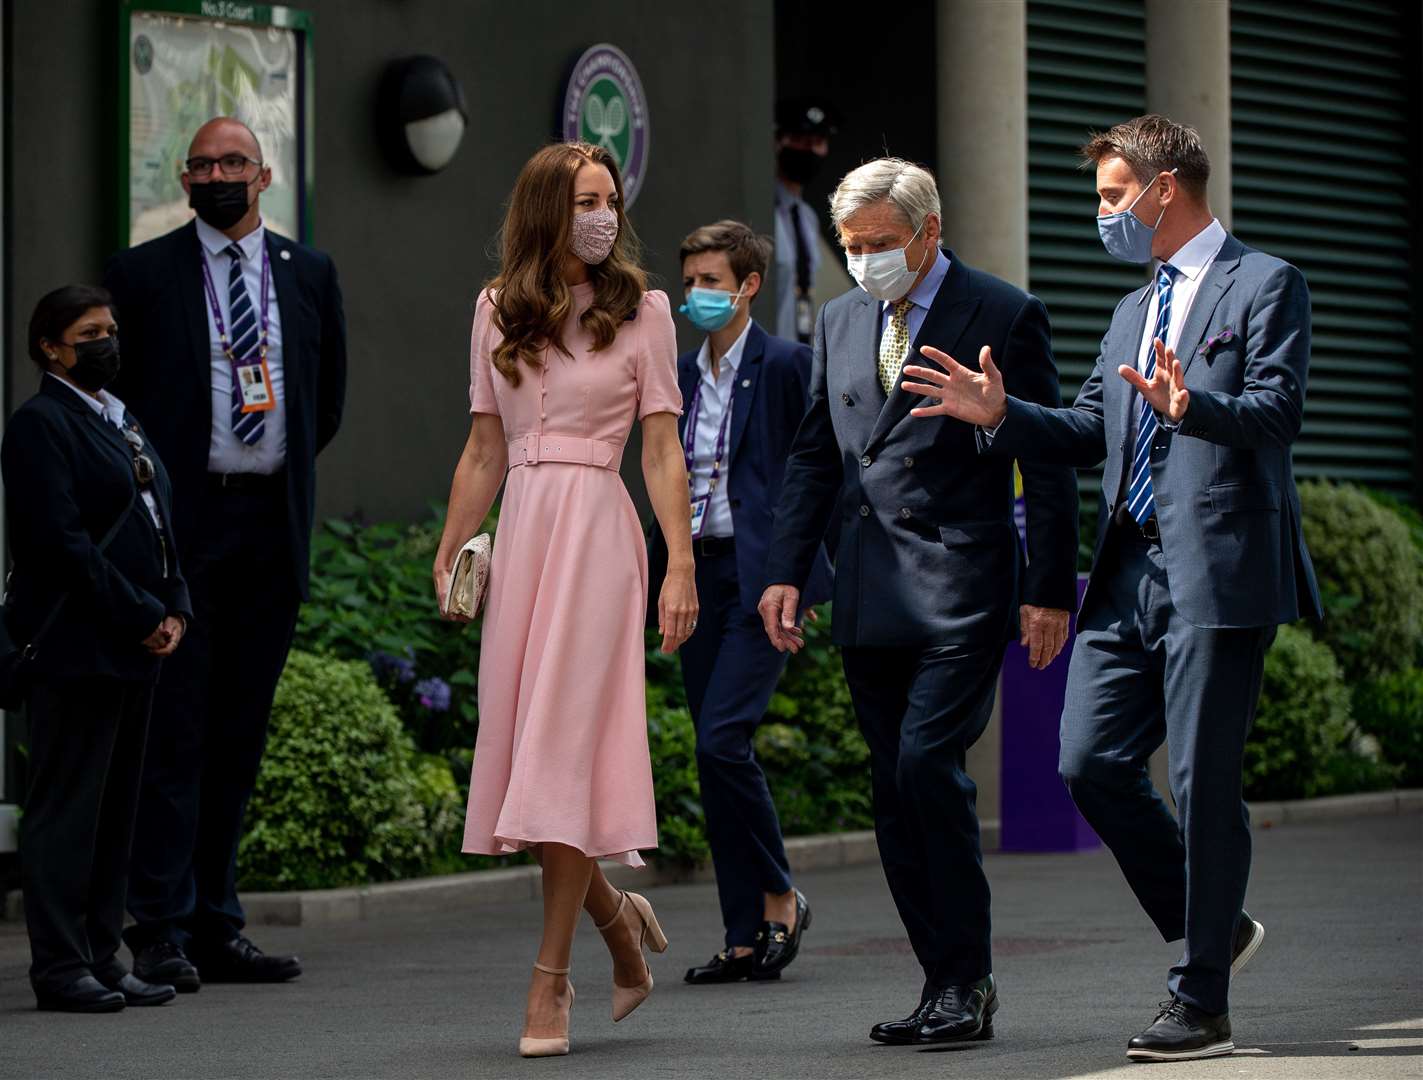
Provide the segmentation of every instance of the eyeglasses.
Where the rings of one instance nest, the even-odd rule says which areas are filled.
[[[215,164],[223,175],[230,178],[243,176],[249,165],[262,166],[262,162],[243,155],[234,153],[215,158],[207,157],[193,157],[186,160],[185,166],[190,176],[201,179],[211,176]]]
[[[152,485],[156,477],[156,471],[152,459],[144,453],[144,442],[138,431],[132,428],[124,428],[123,437],[130,447],[133,454],[132,462],[136,481],[141,491],[145,490]]]

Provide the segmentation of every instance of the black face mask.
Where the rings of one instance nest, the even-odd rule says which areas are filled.
[[[74,365],[65,372],[73,382],[84,390],[95,393],[111,383],[118,374],[120,367],[120,356],[118,339],[114,335],[102,338],[80,341],[72,346],[76,357]]]
[[[250,207],[247,190],[248,184],[243,181],[214,181],[203,183],[192,183],[190,189],[190,206],[204,222],[216,229],[225,231],[239,222]]]
[[[824,161],[823,157],[809,150],[785,147],[779,151],[777,160],[780,174],[786,180],[803,185],[809,182],[819,171]]]

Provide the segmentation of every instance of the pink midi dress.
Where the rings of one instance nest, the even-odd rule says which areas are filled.
[[[617,470],[633,421],[658,412],[680,413],[675,334],[666,294],[647,291],[634,318],[623,323],[613,344],[598,353],[577,319],[593,299],[589,283],[573,288],[574,310],[562,334],[568,355],[549,347],[539,368],[523,364],[517,388],[491,366],[498,338],[487,293],[477,301],[471,344],[471,413],[498,414],[508,441],[509,467],[494,541],[489,590],[483,616],[478,682],[479,722],[463,846],[466,853],[505,854],[542,842],[564,843],[587,854],[642,866],[638,850],[657,847],[656,817],[646,721],[644,632],[648,575],[643,527]]]

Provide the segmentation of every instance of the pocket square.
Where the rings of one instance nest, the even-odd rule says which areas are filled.
[[[1232,327],[1228,326],[1208,338],[1197,352],[1201,355],[1208,355],[1218,346],[1230,343],[1236,338]]]

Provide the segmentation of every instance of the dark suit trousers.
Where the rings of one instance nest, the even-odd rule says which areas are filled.
[[[684,685],[697,736],[696,753],[707,833],[714,864],[727,947],[751,946],[764,918],[764,893],[784,893],[793,887],[778,817],[764,774],[754,754],[751,742],[787,661],[770,643],[758,616],[747,613],[740,602],[735,554],[699,558],[695,575],[700,608],[697,629],[680,650]]]
[[[246,490],[209,486],[200,536],[182,555],[196,620],[166,667],[154,703],[152,744],[146,767],[130,877],[128,907],[137,924],[125,932],[125,940],[136,951],[155,940],[221,942],[235,937],[246,923],[235,887],[237,849],[245,808],[258,775],[274,693],[292,640],[300,598],[289,571],[285,492],[277,481],[269,488]]]
[[[38,681],[28,698],[27,713],[31,732],[29,790],[21,825],[22,882],[32,955],[31,982],[37,990],[57,990],[82,975],[115,970],[123,920],[129,858],[153,693],[151,684],[104,678]]]
[[[1002,658],[1002,646],[984,649],[955,646],[929,648],[908,646],[893,648],[845,647],[842,654],[847,681],[861,728],[870,750],[876,837],[887,881],[913,948],[926,976],[925,990],[974,983],[991,973],[990,891],[982,866],[975,785],[965,771],[966,752],[985,730],[990,720]]]
[[[1168,977],[1168,990],[1211,1015],[1227,1012],[1233,940],[1247,885],[1251,854],[1248,812],[1242,798],[1242,756],[1260,691],[1264,657],[1275,628],[1203,629],[1186,622],[1173,607],[1162,550],[1115,528],[1095,573],[1107,576],[1096,601],[1079,618],[1062,721],[1060,771],[1078,808],[1114,854],[1138,900],[1168,942],[1185,938],[1185,953]],[[1171,787],[1179,817],[1174,817],[1151,785],[1147,762],[1164,739],[1168,746]]]

